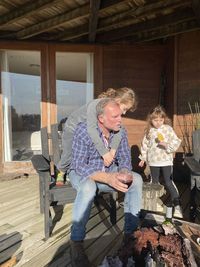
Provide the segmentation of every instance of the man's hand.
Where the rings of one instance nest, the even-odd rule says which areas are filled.
[[[110,151],[102,156],[104,161],[104,165],[107,167],[109,167],[113,161],[114,159],[115,154],[115,150],[111,149]]]
[[[113,157],[114,158],[115,158],[116,150],[114,149],[110,149],[109,153],[110,151],[110,153]]]
[[[107,181],[108,185],[114,188],[119,191],[124,192],[124,193],[128,191],[128,185],[122,182],[123,178],[124,178],[125,174],[121,174],[117,172],[115,173],[108,173],[109,176],[108,177]]]

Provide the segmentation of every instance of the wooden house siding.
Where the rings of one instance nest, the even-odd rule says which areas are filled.
[[[148,45],[113,45],[103,47],[103,68],[102,66],[103,86],[104,90],[109,87],[117,88],[126,86],[134,89],[138,97],[138,105],[137,110],[133,113],[128,113],[126,117],[123,121],[128,133],[130,145],[140,144],[144,131],[146,117],[149,110],[158,104],[159,98],[161,78],[161,73],[165,65],[165,59],[166,51],[168,46],[166,44],[162,45]]]
[[[187,132],[189,135],[189,140],[191,143],[191,134],[193,130],[193,124],[188,103],[190,103],[194,112],[194,103],[196,102],[200,103],[200,52],[199,54],[200,46],[200,31],[194,31],[196,32],[185,33],[180,35],[176,37],[177,53],[176,59],[177,61],[177,66],[176,75],[175,79],[177,83],[174,90],[177,90],[177,98],[175,104],[177,108],[175,117],[177,113],[177,118],[174,126],[178,134],[184,139],[183,135]],[[190,152],[186,147],[186,152]],[[187,130],[185,129],[187,125]],[[183,144],[184,147],[184,141]]]
[[[163,70],[165,75],[166,80],[165,81],[166,84],[165,85],[166,87],[164,92],[165,106],[165,107],[170,118],[173,119],[173,115],[176,109],[176,106],[174,106],[176,96],[174,90],[175,90],[174,81],[175,73],[174,75],[175,69],[175,63],[174,59],[175,53],[175,42],[174,38],[172,38],[168,41],[165,57],[165,65]]]
[[[197,32],[186,33],[179,36],[178,39],[178,96],[177,100],[178,114],[180,115],[189,113],[188,102],[192,104],[200,98],[200,51],[199,53],[200,47],[200,31],[195,31]]]
[[[94,79],[95,97],[104,90],[110,87],[119,88],[117,87],[127,86],[135,89],[139,102],[137,110],[133,113],[128,113],[123,119],[123,123],[127,130],[130,145],[140,145],[144,131],[146,116],[150,109],[159,103],[159,98],[162,82],[161,80],[163,71],[166,79],[166,87],[164,91],[164,104],[168,113],[173,120],[175,130],[180,137],[183,138],[183,134],[182,130],[185,118],[189,124],[191,121],[190,112],[188,106],[188,102],[194,103],[200,99],[200,34],[199,30],[194,32],[186,33],[170,38],[165,42],[159,44],[153,43],[134,44],[130,45],[126,44],[92,45],[74,45],[46,43],[11,42],[5,41],[0,42],[1,49],[17,49],[21,50],[29,48],[33,50],[36,48],[41,49],[43,62],[42,65],[42,96],[43,110],[42,125],[46,125],[49,111],[47,98],[45,90],[48,86],[47,82],[49,73],[44,62],[47,62],[48,52],[45,47],[53,51],[72,51],[76,52],[85,51],[89,51],[94,52]],[[28,172],[32,172],[31,163],[25,162],[18,162],[4,163],[2,158],[0,165],[3,172]],[[2,156],[3,147],[3,143],[0,141],[0,150]],[[53,113],[55,111],[55,101],[51,100],[54,105]],[[180,147],[180,153],[184,149]],[[0,111],[1,122],[2,120],[2,115]]]

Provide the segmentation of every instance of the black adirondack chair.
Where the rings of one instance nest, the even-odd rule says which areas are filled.
[[[64,205],[68,203],[73,203],[76,196],[76,190],[72,188],[71,184],[68,182],[61,186],[56,186],[55,179],[57,171],[56,166],[60,159],[62,149],[61,148],[61,134],[58,130],[58,124],[51,125],[51,134],[48,134],[46,127],[41,129],[41,133],[42,155],[34,155],[31,160],[33,165],[39,176],[40,184],[40,212],[44,214],[44,225],[45,239],[48,239],[52,232],[55,223],[55,218],[52,218],[50,210],[50,206],[60,205]],[[97,194],[95,200],[95,204],[98,205],[100,204],[104,206],[104,208],[108,210],[110,214],[110,221],[112,225],[116,224],[116,192],[112,192],[114,193],[106,194],[110,197],[104,197],[103,194]]]
[[[189,168],[190,169],[191,177],[191,185],[190,204],[190,220],[194,222],[197,216],[200,221],[200,129],[198,129],[193,132],[192,139],[192,141],[193,155],[189,157],[185,157],[185,162]]]

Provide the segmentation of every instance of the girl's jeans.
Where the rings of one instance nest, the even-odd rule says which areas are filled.
[[[91,209],[96,192],[97,188],[101,192],[111,192],[115,190],[109,186],[105,184],[96,182],[91,179],[84,179],[78,175],[72,170],[69,174],[70,181],[72,185],[77,191],[76,199],[73,206],[72,217],[71,240],[75,241],[79,241],[84,240],[86,233],[86,225],[89,219]],[[142,196],[142,177],[138,173],[132,172],[133,176],[133,180],[132,184],[129,188],[129,190],[125,193],[124,204],[125,219],[124,230],[125,234],[131,233],[137,229],[139,221],[139,213],[141,208]]]

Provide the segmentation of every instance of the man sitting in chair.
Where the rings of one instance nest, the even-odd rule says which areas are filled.
[[[72,262],[72,266],[80,267],[91,266],[87,256],[84,251],[84,245],[83,241],[86,234],[86,225],[89,219],[91,209],[97,188],[101,192],[121,191],[121,192],[125,193],[124,206],[125,219],[124,228],[125,237],[129,236],[133,231],[137,229],[139,221],[139,213],[141,208],[142,192],[142,179],[140,175],[131,171],[131,156],[126,131],[123,129],[120,143],[117,150],[115,158],[109,167],[105,167],[102,159],[90,137],[87,131],[87,127],[86,123],[80,123],[75,130],[72,147],[72,157],[69,176],[70,181],[72,185],[77,191],[77,193],[72,212],[72,222],[70,247]],[[107,149],[114,135],[121,127],[121,111],[119,106],[114,100],[107,98],[100,100],[97,106],[98,133]],[[125,184],[127,178],[133,183]]]

